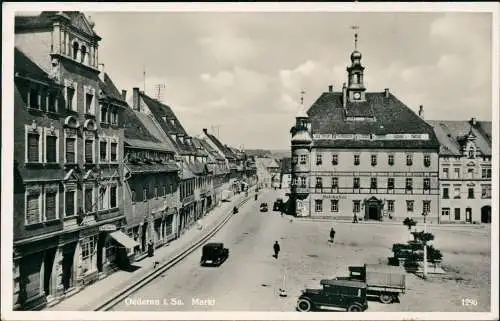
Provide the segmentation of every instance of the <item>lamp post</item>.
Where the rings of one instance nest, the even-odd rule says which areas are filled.
[[[423,272],[424,278],[427,278],[427,270],[428,266],[427,261],[427,241],[424,236],[424,251],[423,256],[424,268]],[[428,214],[428,212],[427,211],[423,211],[422,215],[424,216],[424,235],[427,233],[427,228],[426,217]]]

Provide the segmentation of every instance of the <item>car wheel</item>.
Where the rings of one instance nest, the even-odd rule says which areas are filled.
[[[362,307],[361,306],[357,304],[352,304],[354,305],[350,305],[347,310],[349,312],[360,312],[362,311]]]
[[[306,299],[299,299],[297,306],[297,309],[301,312],[307,312],[311,311],[312,307],[312,305],[310,301]]]
[[[384,294],[381,294],[379,298],[381,302],[385,304],[389,304],[392,303],[393,299],[393,296],[392,295],[383,293]]]

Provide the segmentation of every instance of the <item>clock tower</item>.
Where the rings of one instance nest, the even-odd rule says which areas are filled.
[[[358,34],[356,30],[355,37],[355,46],[354,50],[351,54],[351,66],[347,66],[348,78],[348,85],[347,90],[348,98],[350,102],[361,102],[365,101],[365,89],[363,82],[363,73],[365,68],[361,65],[361,61],[362,55],[357,49]],[[356,25],[353,29],[357,30],[358,28]]]

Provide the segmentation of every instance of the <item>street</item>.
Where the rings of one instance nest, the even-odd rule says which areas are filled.
[[[182,262],[166,272],[162,276],[114,307],[113,311],[295,311],[296,302],[301,290],[306,287],[318,287],[321,279],[347,275],[347,266],[368,263],[386,263],[392,243],[404,241],[410,237],[407,229],[403,225],[365,224],[303,221],[280,215],[272,210],[273,201],[282,195],[272,190],[265,190],[255,202],[252,198],[210,241],[222,241],[230,251],[229,259],[218,267],[203,267],[199,265],[201,249],[196,251]],[[447,280],[433,280],[425,281],[411,274],[407,274],[407,293],[401,297],[400,303],[385,305],[375,301],[369,301],[369,312],[384,311],[485,311],[489,309],[490,274],[489,230],[468,231],[447,229],[435,229],[436,245],[443,249],[444,265],[450,272]],[[272,244],[277,240],[281,244],[281,251],[278,259],[273,258]],[[334,225],[337,232],[334,244],[328,242],[328,231]],[[278,295],[283,283],[283,273],[287,273],[285,286],[288,296],[283,298]],[[265,213],[258,212],[261,202],[267,202],[271,211]],[[476,306],[462,306],[461,300],[468,298],[475,300]],[[467,244],[466,250],[461,244]]]

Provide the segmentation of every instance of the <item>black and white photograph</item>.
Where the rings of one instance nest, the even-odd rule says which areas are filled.
[[[2,320],[207,319],[383,319],[498,320],[499,34],[498,3],[286,3],[282,2],[254,3],[8,3],[3,3],[2,70]]]

